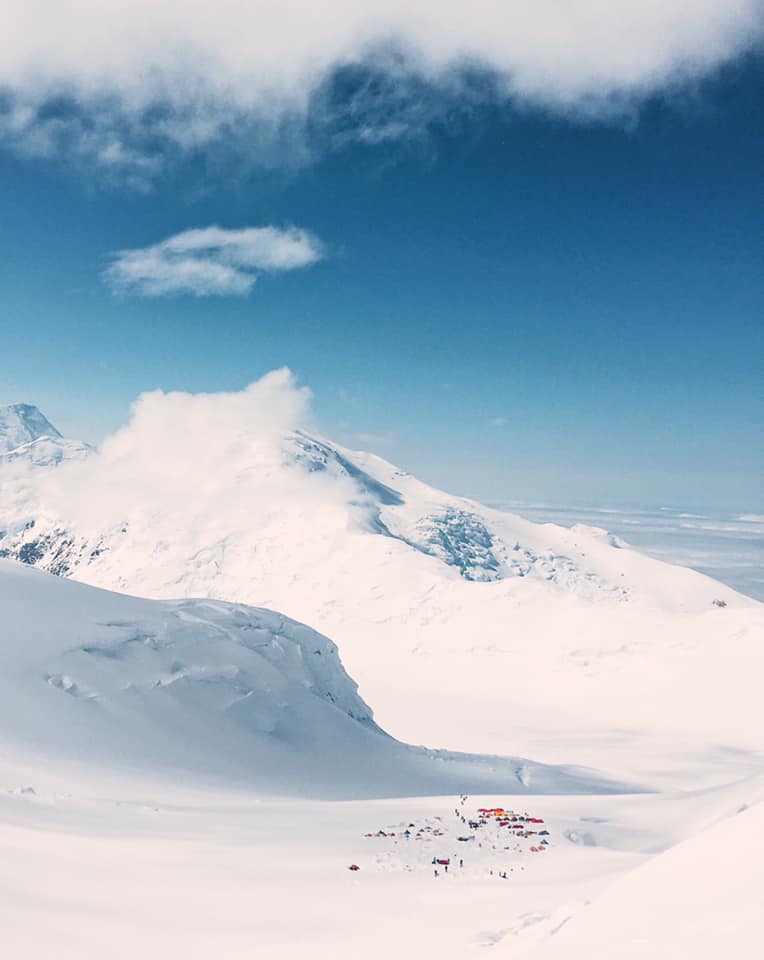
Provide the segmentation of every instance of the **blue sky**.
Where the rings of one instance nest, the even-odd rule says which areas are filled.
[[[266,160],[249,164],[224,142],[162,166],[160,175],[136,182],[122,170],[109,174],[54,148],[37,155],[0,142],[0,402],[33,401],[68,435],[97,440],[125,420],[130,402],[143,390],[236,390],[272,368],[287,365],[314,391],[316,416],[327,435],[378,452],[446,490],[482,497],[607,504],[637,502],[761,508],[764,459],[762,386],[764,69],[761,57],[748,53],[682,88],[657,89],[611,114],[599,109],[593,116],[495,96],[485,76],[475,81],[481,93],[445,93],[435,85],[384,88],[385,117],[403,114],[409,129],[400,136],[342,136],[337,118],[316,142],[279,143]],[[249,295],[141,296],[134,288],[115,292],[104,276],[116,250],[148,248],[183,231],[215,225],[225,229],[299,226],[321,242],[321,260],[299,269],[260,273]],[[347,109],[349,79],[334,74],[335,95]]]

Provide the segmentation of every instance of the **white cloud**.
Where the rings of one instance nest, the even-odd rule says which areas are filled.
[[[131,292],[152,297],[186,293],[198,296],[233,295],[243,296],[251,291],[259,272],[287,271],[311,265],[323,258],[323,247],[319,240],[306,230],[293,227],[282,229],[269,226],[231,230],[211,226],[206,228],[186,230],[149,247],[117,251],[104,276],[115,292]]]
[[[279,0],[215,0],[67,0],[9,0],[0,13],[0,137],[20,151],[40,155],[63,152],[112,172],[131,170],[137,181],[155,176],[171,153],[186,155],[246,142],[247,157],[256,162],[284,162],[283,150],[268,159],[274,144],[290,143],[292,163],[304,161],[305,127],[342,118],[334,136],[374,142],[415,135],[424,115],[420,84],[451,98],[481,95],[464,80],[465,67],[484,69],[492,74],[491,95],[549,109],[599,115],[623,109],[653,92],[696,79],[762,41],[764,0],[519,0],[473,0],[466,9],[462,0]],[[371,62],[384,82],[351,89],[326,88],[334,69]]]
[[[509,424],[509,420],[503,416],[497,416],[492,418],[490,422],[492,426],[499,428],[503,428]]]
[[[197,393],[153,391],[141,395],[133,405],[129,422],[104,441],[98,454],[84,462],[72,462],[42,478],[28,467],[17,494],[10,486],[2,491],[12,505],[31,497],[29,509],[37,514],[36,496],[66,525],[73,524],[87,533],[123,524],[145,531],[159,551],[178,544],[205,543],[212,554],[240,531],[243,517],[262,531],[270,528],[275,539],[284,534],[279,519],[285,511],[297,528],[315,528],[316,523],[345,527],[349,501],[358,501],[358,491],[351,478],[337,479],[328,473],[288,468],[294,464],[284,439],[297,429],[315,430],[309,389],[299,385],[287,368],[272,371],[238,392]],[[270,536],[259,537],[257,549],[267,551]]]

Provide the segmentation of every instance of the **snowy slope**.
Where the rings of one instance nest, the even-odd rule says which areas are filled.
[[[137,401],[130,424],[107,440],[98,455],[43,470],[12,463],[0,469],[0,553],[98,586],[159,598],[199,596],[252,604],[282,611],[332,637],[382,725],[400,738],[476,752],[521,753],[553,763],[577,762],[649,784],[719,782],[754,771],[764,750],[756,680],[762,669],[763,606],[698,573],[647,558],[601,529],[533,523],[433,489],[373,455],[349,451],[304,429],[310,418],[305,395],[282,370],[233,395],[147,394]]]
[[[738,814],[724,819],[621,878],[592,903],[562,921],[551,937],[530,955],[533,960],[643,960],[646,956],[658,960],[713,960],[724,955],[740,960],[759,960],[764,942],[764,803],[760,802],[750,809],[744,805]],[[515,956],[511,947],[499,955]]]
[[[84,459],[94,453],[94,448],[85,442],[47,436],[42,436],[34,440],[23,444],[0,455],[0,463],[27,463],[39,467],[54,466],[64,461]]]
[[[730,820],[737,808],[761,798],[760,785],[743,783],[706,796],[524,796],[520,803],[543,818],[550,832],[550,846],[542,856],[458,842],[463,825],[454,815],[455,797],[400,798],[357,802],[273,801],[247,795],[192,791],[179,784],[174,791],[140,783],[103,793],[84,781],[56,780],[40,769],[15,776],[0,759],[0,944],[14,960],[157,956],[204,960],[210,957],[339,960],[388,960],[392,956],[467,960],[488,955],[532,959],[630,956],[621,949],[635,933],[643,940],[634,957],[702,958],[722,955],[750,960],[760,947],[760,914],[752,911],[761,889],[761,822],[758,807]],[[423,822],[439,826],[439,836],[426,840],[366,837],[371,829]],[[431,857],[463,856],[463,865],[435,878]],[[469,798],[465,811],[508,802],[502,795]],[[717,953],[683,949],[704,932]],[[692,912],[691,897],[704,909]]]
[[[351,797],[453,792],[491,787],[511,792],[594,792],[614,787],[599,777],[516,760],[464,756],[409,747],[383,734],[343,668],[334,643],[309,628],[270,611],[212,601],[146,601],[102,591],[37,571],[15,562],[0,559],[0,753],[32,766],[106,771],[144,780],[183,776],[190,782],[248,786],[268,794]]]

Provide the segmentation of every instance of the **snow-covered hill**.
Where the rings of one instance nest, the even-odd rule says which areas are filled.
[[[332,637],[382,725],[400,738],[475,752],[528,755],[553,763],[577,762],[648,783],[714,781],[752,772],[763,749],[756,680],[762,665],[764,607],[707,577],[645,557],[602,529],[539,524],[437,491],[376,456],[350,451],[311,432],[307,396],[285,371],[274,372],[240,393],[205,395],[151,393],[138,399],[130,423],[107,440],[98,454],[45,469],[17,462],[0,466],[0,553],[97,586],[158,598],[208,597],[278,609]]]
[[[309,628],[271,611],[213,601],[147,601],[79,585],[8,560],[0,560],[0,750],[4,759],[92,778],[96,770],[138,781],[176,780],[180,775],[193,784],[254,787],[262,794],[350,797],[453,792],[491,787],[508,792],[595,792],[612,790],[616,786],[593,774],[546,767],[527,761],[434,752],[401,744],[381,731],[342,665],[335,644]]]
[[[656,960],[714,960],[723,954],[739,960],[757,960],[761,955],[764,935],[764,802],[750,808],[743,803],[736,814],[726,817],[619,879],[599,898],[570,915],[560,917],[559,925],[530,956],[534,960],[641,960],[647,956]],[[511,942],[498,955],[514,957]]]

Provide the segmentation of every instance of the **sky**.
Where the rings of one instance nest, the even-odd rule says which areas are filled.
[[[98,441],[125,421],[138,394],[154,389],[208,392],[239,390],[272,369],[288,366],[311,391],[318,428],[349,446],[373,450],[445,490],[477,497],[602,505],[645,503],[761,511],[764,501],[764,407],[762,367],[764,172],[764,6],[754,1],[623,3],[615,20],[608,4],[577,0],[573,19],[548,0],[532,15],[524,4],[477,3],[468,24],[456,4],[368,4],[367,15],[338,0],[296,32],[272,4],[250,3],[265,31],[244,30],[242,5],[222,0],[212,21],[201,4],[153,3],[156,37],[136,15],[143,3],[102,5],[76,0],[69,25],[57,21],[55,6],[36,0],[5,14],[14,30],[0,30],[0,400],[34,402],[68,436]],[[169,52],[159,41],[167,28],[178,41]],[[293,14],[315,9],[290,0]]]

